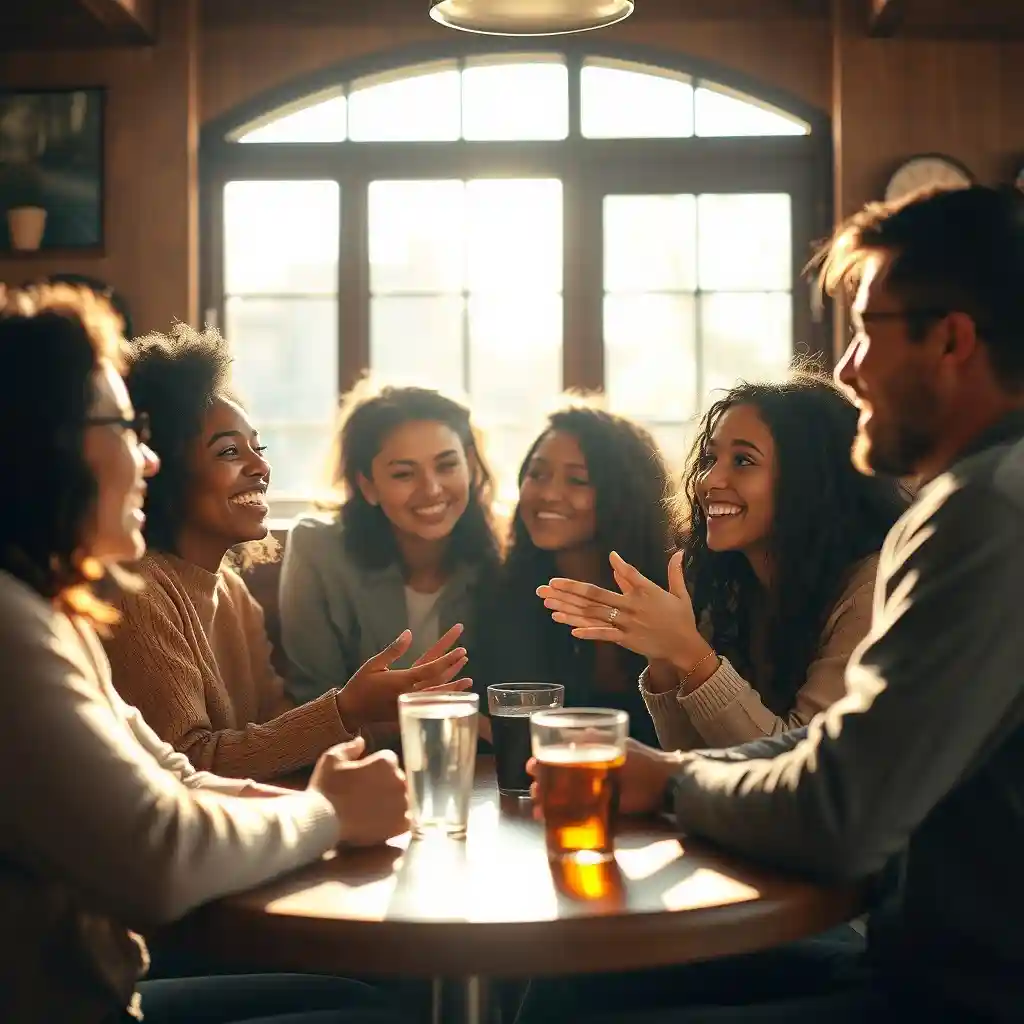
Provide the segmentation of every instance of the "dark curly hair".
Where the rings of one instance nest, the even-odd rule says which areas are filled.
[[[342,401],[341,424],[336,440],[332,484],[343,494],[342,504],[333,506],[343,522],[345,548],[357,563],[367,568],[383,568],[401,560],[393,529],[382,509],[367,502],[359,486],[359,476],[372,477],[372,463],[391,431],[406,423],[420,421],[440,422],[451,429],[461,440],[471,471],[469,504],[453,529],[445,555],[448,565],[460,562],[496,565],[500,558],[493,516],[494,481],[467,408],[436,391],[417,387],[387,387],[377,390],[366,380],[354,388]]]
[[[596,496],[596,546],[606,557],[613,549],[648,578],[664,586],[666,582],[670,530],[664,503],[668,488],[668,476],[660,450],[650,433],[630,420],[583,404],[555,411],[528,451],[519,470],[518,481],[521,487],[537,447],[551,432],[564,432],[578,440]],[[535,603],[533,589],[555,574],[555,553],[535,548],[517,507],[513,521],[511,541],[505,565],[509,583],[518,591],[528,592]],[[605,560],[601,584],[616,590],[610,566]]]
[[[176,323],[167,334],[151,333],[136,340],[128,351],[126,381],[134,407],[149,414],[151,426],[151,446],[161,460],[161,470],[149,483],[145,508],[146,516],[145,536],[150,549],[176,554],[179,535],[184,524],[190,473],[188,462],[190,445],[201,434],[204,416],[217,399],[237,400],[230,390],[230,355],[225,339],[211,326],[200,332],[183,323]]]
[[[88,585],[98,580],[101,570],[81,558],[83,531],[97,499],[97,483],[84,455],[85,430],[93,397],[92,376],[102,359],[121,367],[122,331],[109,307],[88,291],[67,286],[38,286],[4,291],[0,285],[0,349],[4,354],[5,370],[0,376],[0,478],[3,482],[3,499],[0,503],[0,568],[24,582],[45,598],[58,602],[100,624],[114,620],[112,610],[94,598]]]
[[[880,549],[886,534],[908,504],[897,480],[862,475],[853,467],[850,454],[857,428],[857,411],[828,378],[812,372],[796,371],[782,383],[740,383],[712,405],[701,422],[679,492],[673,501],[678,544],[683,552],[684,573],[698,622],[706,615],[710,619],[712,645],[752,678],[751,640],[752,612],[762,598],[762,588],[745,556],[737,551],[713,552],[707,548],[705,512],[697,495],[713,431],[726,411],[741,404],[754,407],[774,437],[776,457],[773,531],[770,540],[772,575],[767,636],[772,679],[755,679],[759,693],[776,715],[788,713],[820,644],[822,630],[855,564]]]

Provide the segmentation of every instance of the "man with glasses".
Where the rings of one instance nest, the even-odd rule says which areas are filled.
[[[840,227],[821,259],[822,288],[849,299],[853,338],[835,373],[861,410],[853,458],[861,470],[919,478],[917,500],[891,531],[880,556],[871,632],[848,664],[846,697],[797,732],[720,752],[666,753],[633,744],[623,771],[622,811],[671,810],[682,831],[709,839],[745,857],[830,882],[874,880],[879,897],[872,908],[866,956],[853,950],[840,966],[812,962],[811,943],[674,971],[675,1009],[665,1000],[637,1000],[636,975],[627,983],[631,1004],[616,999],[614,978],[601,986],[592,1021],[878,1024],[915,1019],[959,1023],[1024,1021],[1024,194],[975,187],[922,193],[896,204],[872,204]],[[529,1020],[550,1019],[539,989],[523,1015]],[[578,1010],[595,986],[580,984],[572,993]]]

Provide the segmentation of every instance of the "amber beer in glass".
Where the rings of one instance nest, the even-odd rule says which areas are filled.
[[[537,778],[540,804],[544,820],[548,855],[552,858],[576,857],[610,859],[614,853],[614,835],[621,769],[625,759],[625,745],[628,732],[628,714],[618,709],[578,708],[539,712],[531,717],[532,752],[537,761]]]

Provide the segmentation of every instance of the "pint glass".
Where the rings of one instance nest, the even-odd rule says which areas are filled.
[[[531,753],[530,717],[544,709],[560,708],[564,702],[564,687],[559,684],[520,682],[491,685],[487,687],[488,710],[491,723],[498,791],[503,795],[528,796],[532,780],[525,769]]]
[[[628,715],[622,710],[587,708],[541,711],[531,717],[532,752],[537,761],[537,776],[540,804],[544,818],[548,856],[558,858],[581,855],[611,858],[614,852],[614,829],[618,803],[620,770],[625,760],[625,744],[628,731]]]

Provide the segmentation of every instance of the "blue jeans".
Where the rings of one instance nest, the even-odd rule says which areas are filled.
[[[375,990],[361,983],[333,977],[286,974],[262,974],[258,975],[217,975],[204,977],[163,979],[139,982],[145,1024],[304,1024],[399,1024],[401,1019]]]

